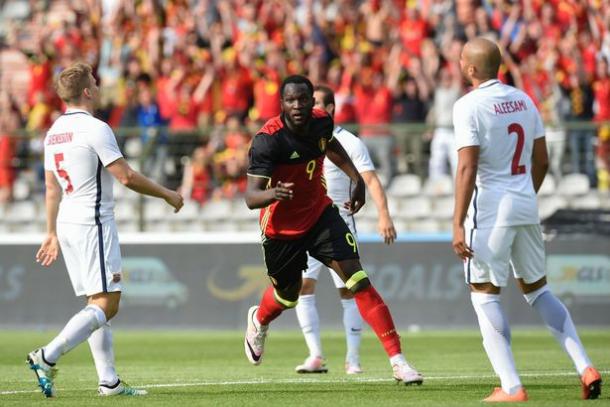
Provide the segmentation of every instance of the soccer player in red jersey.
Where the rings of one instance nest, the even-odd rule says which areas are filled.
[[[250,209],[261,208],[260,218],[265,265],[272,284],[265,292],[259,305],[251,307],[248,313],[246,334],[244,345],[247,358],[255,365],[261,364],[268,325],[286,309],[296,307],[302,282],[302,273],[307,267],[307,253],[333,269],[354,295],[360,314],[375,332],[389,357],[395,379],[408,385],[423,382],[423,376],[409,365],[402,353],[400,340],[388,308],[369,280],[360,263],[356,241],[327,194],[323,172],[323,161],[326,156],[353,180],[355,187],[345,207],[354,214],[365,204],[365,188],[364,181],[340,143],[333,138],[333,121],[326,111],[314,108],[313,85],[305,76],[295,75],[286,78],[281,85],[281,114],[267,122],[254,138],[250,149],[246,203]]]

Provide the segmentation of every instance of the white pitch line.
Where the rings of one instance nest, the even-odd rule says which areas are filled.
[[[134,387],[143,388],[165,388],[198,387],[223,385],[230,386],[241,385],[280,384],[317,384],[350,383],[370,383],[387,382],[393,380],[386,377],[382,377],[363,378],[337,379],[332,379],[326,380],[322,379],[308,378],[274,379],[244,380],[228,381],[209,381],[178,383],[170,383],[148,384],[140,385]],[[495,375],[447,375],[443,376],[424,376],[424,381],[433,380],[453,380],[482,379],[495,378]],[[572,376],[577,377],[576,372],[567,372],[538,372],[522,373],[520,377],[567,377]],[[39,390],[20,390],[18,391],[0,391],[0,395],[11,395],[20,394],[39,393]],[[80,391],[84,389],[60,389],[59,390],[63,392]],[[602,370],[600,374],[609,374],[610,370]]]

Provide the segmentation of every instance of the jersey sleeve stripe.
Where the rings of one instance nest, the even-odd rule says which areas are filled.
[[[265,209],[265,213],[261,221],[261,229],[264,236],[265,234],[269,220],[271,213],[271,207],[270,209],[269,207]]]
[[[262,175],[258,175],[249,173],[247,173],[247,176],[249,176],[257,178],[262,178],[269,179],[270,181],[271,177]]]

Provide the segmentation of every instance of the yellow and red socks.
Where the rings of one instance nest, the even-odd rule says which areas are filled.
[[[362,318],[368,323],[376,334],[389,357],[391,357],[401,353],[400,337],[396,331],[390,312],[388,308],[381,297],[372,285],[355,293],[354,297]]]
[[[273,286],[269,286],[263,295],[257,312],[256,317],[260,325],[268,325],[272,321],[278,317],[287,307],[279,303],[276,299],[275,291]]]

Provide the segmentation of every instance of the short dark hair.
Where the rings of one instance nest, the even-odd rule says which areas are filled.
[[[335,102],[334,93],[331,88],[325,85],[317,85],[314,90],[323,93],[323,104],[325,107],[331,104],[335,106]]]
[[[284,91],[285,87],[289,84],[304,84],[307,86],[311,96],[313,96],[314,88],[312,82],[306,77],[302,75],[290,75],[284,79],[281,85],[280,90],[280,95],[283,99]]]

